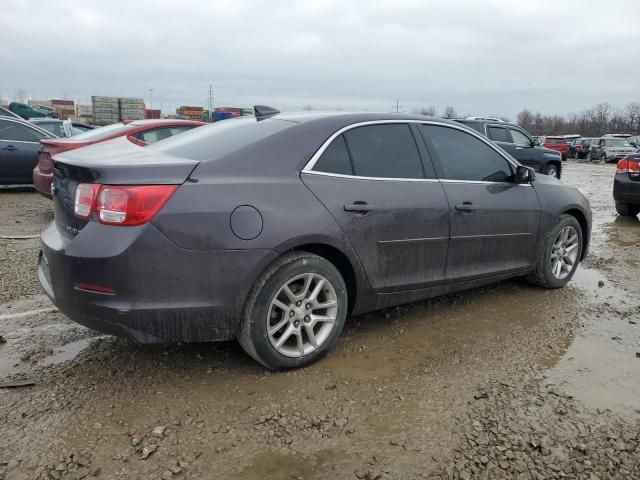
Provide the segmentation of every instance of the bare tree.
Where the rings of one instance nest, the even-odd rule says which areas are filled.
[[[312,105],[308,104],[306,106],[305,104],[302,108],[303,111],[311,111],[315,108]]]
[[[437,109],[433,106],[428,106],[426,107],[414,108],[412,112],[415,114],[418,114],[428,116],[436,116],[437,114]]]
[[[629,130],[635,133],[640,133],[640,102],[633,102],[628,104],[625,109],[626,117],[628,122],[628,126]]]
[[[455,108],[452,106],[446,106],[444,110],[443,117],[449,119],[453,118],[457,118],[457,114]]]

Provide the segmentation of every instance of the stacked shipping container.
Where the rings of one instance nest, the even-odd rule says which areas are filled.
[[[145,118],[145,107],[144,100],[140,98],[118,98],[119,108],[120,120],[140,120]]]
[[[118,97],[92,96],[91,99],[92,103],[93,123],[97,125],[106,125],[119,122],[120,117]]]

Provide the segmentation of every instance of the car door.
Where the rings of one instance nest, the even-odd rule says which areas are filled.
[[[537,171],[541,171],[541,167],[543,163],[543,151],[535,146],[533,139],[520,129],[509,126],[508,131],[510,135],[512,147],[514,152],[512,155],[520,164],[533,168]]]
[[[447,125],[425,124],[419,126],[433,159],[437,174],[442,184],[449,202],[451,231],[446,270],[447,281],[462,281],[527,269],[535,264],[541,209],[537,194],[530,184],[524,185],[513,182],[514,166],[504,154],[480,136],[459,128]]]
[[[316,155],[302,173],[302,180],[333,215],[357,253],[373,288],[380,292],[400,291],[423,287],[444,282],[449,232],[449,209],[442,185],[437,181],[431,160],[415,126],[400,122],[384,123],[374,122],[371,124],[357,126],[338,133]]]
[[[22,183],[31,184],[33,169],[37,163],[38,150],[40,145],[40,139],[48,137],[45,134],[20,121],[16,121],[6,118],[0,118],[0,182],[7,183]]]

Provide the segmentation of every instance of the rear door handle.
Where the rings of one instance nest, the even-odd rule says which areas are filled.
[[[370,205],[363,201],[356,201],[349,205],[344,205],[344,210],[349,212],[353,212],[365,214],[370,212],[374,210],[374,206]]]
[[[18,150],[18,148],[12,145],[8,145],[3,147],[2,146],[2,150],[13,151]]]
[[[473,212],[477,210],[477,206],[474,205],[470,202],[464,202],[460,204],[457,204],[455,207],[456,210],[464,212],[469,212],[469,213]]]

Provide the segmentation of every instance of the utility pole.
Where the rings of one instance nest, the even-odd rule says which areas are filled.
[[[209,89],[208,103],[209,111],[209,115],[208,122],[211,122],[213,117],[213,96],[212,85],[210,82]]]
[[[401,113],[400,108],[401,107],[405,108],[404,107],[404,106],[399,105],[399,99],[396,99],[396,101],[395,106],[390,107],[393,108],[391,109],[395,108],[395,113]]]
[[[153,110],[153,88],[151,88],[149,89],[150,95],[150,110]]]

